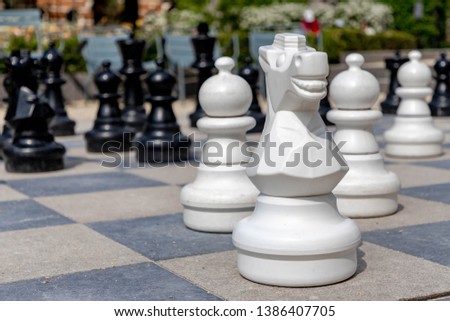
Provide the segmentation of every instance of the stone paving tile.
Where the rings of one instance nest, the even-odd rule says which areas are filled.
[[[450,160],[446,159],[445,160],[433,161],[424,161],[415,163],[414,165],[421,166],[425,166],[438,169],[445,169],[450,170]]]
[[[39,204],[33,200],[29,199],[26,200],[2,202],[0,206],[0,232],[5,231],[24,229],[57,225],[73,223],[73,221],[44,206]]]
[[[420,186],[405,188],[401,190],[401,194],[434,201],[450,204],[450,183],[445,184],[440,184]]]
[[[425,200],[403,195],[398,195],[399,209],[397,213],[388,216],[375,218],[354,219],[362,231],[369,231],[394,228],[412,225],[439,222],[450,220],[450,205],[444,203]]]
[[[131,169],[127,170],[128,173],[132,173],[145,178],[154,179],[170,184],[183,185],[194,181],[197,174],[197,167],[186,164],[186,167],[181,167],[173,165],[166,167],[139,168],[135,169]]]
[[[396,300],[434,298],[450,292],[450,268],[428,261],[382,247],[365,241],[359,251],[359,259],[357,275],[343,282],[328,286],[304,288],[287,288],[262,285],[247,280],[240,276],[236,264],[236,251],[230,251],[163,261],[159,261],[158,264],[214,294],[227,300],[275,300],[292,301],[315,300],[321,301],[332,300]]]
[[[211,301],[220,299],[215,296],[174,275],[152,263],[137,264],[65,275],[48,278],[43,278],[6,284],[0,285],[0,300],[56,300],[60,301],[71,300],[83,301],[88,300],[95,301],[118,300],[149,301],[178,300],[201,301],[206,300]]]
[[[0,181],[0,202],[26,199],[29,197],[25,195],[16,191],[7,185],[6,186],[6,182],[2,181]]]
[[[76,224],[66,225],[6,232],[0,233],[0,283],[7,283],[22,280],[53,276],[96,269],[110,268],[116,266],[127,265],[149,261],[145,257],[99,234],[85,226]]]
[[[433,223],[422,225],[418,225],[402,227],[386,230],[367,232],[363,234],[363,239],[376,244],[422,258],[450,267],[450,236],[449,238],[450,224],[449,220],[444,222]],[[450,278],[447,283],[450,287]]]
[[[182,207],[178,200],[181,187],[173,186],[166,186],[108,191],[104,191],[95,193],[85,193],[66,195],[34,198],[36,201],[72,219],[77,222],[84,223],[130,219],[134,218],[168,214],[180,212]]]
[[[421,185],[431,185],[433,184],[450,182],[450,171],[443,171],[436,167],[436,168],[424,166],[420,166],[416,163],[410,164],[412,163],[405,164],[391,163],[386,165],[387,168],[398,175],[400,179],[402,188],[406,188]],[[449,163],[450,161],[445,161]]]
[[[203,233],[187,229],[184,225],[180,214],[169,215],[118,221],[112,222],[104,222],[89,224],[91,228],[149,258],[155,260],[167,259],[171,258],[208,253],[216,251],[223,251],[232,249],[231,234],[211,233]]]
[[[9,182],[10,186],[18,191],[33,197],[46,196],[62,195],[79,193],[81,191],[86,192],[94,192],[121,189],[144,187],[162,186],[164,184],[158,181],[146,179],[131,174],[116,172],[109,172],[107,173],[95,173],[69,176],[53,177],[37,179],[27,179],[17,180]]]

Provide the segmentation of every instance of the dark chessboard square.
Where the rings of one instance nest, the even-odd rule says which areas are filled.
[[[2,202],[0,206],[0,232],[23,229],[42,227],[74,223],[73,221],[42,205],[30,199],[24,199],[26,200],[8,201]]]
[[[429,161],[425,161],[414,163],[414,165],[420,166],[424,166],[442,169],[445,169],[450,170],[450,160],[448,159],[443,159],[445,160]]]
[[[380,245],[388,248],[406,253],[414,256],[419,257],[450,267],[450,257],[449,253],[450,247],[450,239],[449,235],[450,227],[450,221],[404,227],[386,230],[382,230],[363,233],[363,240]],[[428,213],[422,213],[425,215]]]
[[[159,260],[196,255],[229,250],[233,249],[231,238],[231,234],[209,233],[196,232],[185,227],[183,223],[181,214],[141,218],[129,220],[93,223],[88,226],[112,239],[132,249],[153,260]]]
[[[161,186],[166,184],[161,182],[121,172],[110,172],[106,173],[100,173],[64,176],[52,177],[33,179],[28,179],[16,180],[8,182],[11,187],[20,192],[33,197],[61,195],[115,190],[131,188]]]
[[[428,200],[436,201],[445,203],[450,204],[450,183],[446,183],[444,184],[440,184],[420,186],[401,189],[400,194],[406,195]],[[423,214],[426,215],[426,213]]]
[[[114,301],[118,300],[122,301],[129,300],[137,301],[190,300],[195,301],[220,299],[212,295],[181,278],[163,269],[152,263],[139,264],[107,269],[82,272],[50,278],[43,278],[0,285],[0,300],[4,301],[11,300],[59,300],[63,301],[70,300],[84,301],[85,300]]]

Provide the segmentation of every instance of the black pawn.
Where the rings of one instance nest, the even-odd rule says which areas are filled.
[[[450,116],[450,83],[449,79],[450,67],[450,61],[446,57],[446,53],[441,53],[440,58],[436,62],[434,66],[436,73],[436,85],[434,93],[431,101],[429,104],[431,111],[432,116]]]
[[[395,56],[386,58],[385,60],[386,68],[390,70],[390,81],[389,85],[388,92],[384,101],[380,103],[383,114],[396,114],[398,106],[399,106],[401,99],[395,92],[398,87],[400,87],[397,76],[398,71],[401,65],[410,60],[409,58],[400,56],[400,52],[396,50]]]
[[[126,151],[130,149],[131,145],[132,133],[126,132],[121,116],[121,111],[119,107],[118,100],[120,96],[117,92],[121,81],[120,77],[110,70],[111,63],[108,60],[102,63],[102,69],[95,76],[94,80],[99,92],[96,96],[99,100],[99,107],[96,119],[94,123],[94,128],[85,134],[88,152],[105,152]]]
[[[64,99],[61,88],[66,82],[61,76],[61,69],[64,63],[63,59],[55,47],[55,43],[52,42],[49,49],[44,53],[41,59],[41,63],[43,67],[43,82],[45,86],[44,96],[46,97],[48,103],[54,111],[55,115],[50,122],[49,127],[52,133],[57,136],[67,136],[75,134],[75,123],[73,120],[69,119],[64,105]]]
[[[124,107],[122,115],[122,118],[128,131],[135,133],[142,131],[145,125],[146,117],[146,113],[144,107],[144,95],[141,80],[141,76],[147,72],[142,65],[143,57],[146,44],[145,40],[134,38],[134,34],[131,34],[130,38],[117,41],[121,53],[123,65],[119,72],[125,77],[124,84]]]
[[[163,69],[163,61],[158,61],[156,70],[148,75],[146,81],[150,94],[146,100],[151,103],[151,108],[144,133],[136,139],[137,154],[137,158],[140,163],[164,163],[182,161],[188,160],[189,154],[190,141],[188,137],[182,134],[172,108],[172,104],[176,99],[171,94],[176,81],[175,77],[171,74]]]
[[[259,73],[258,69],[251,65],[251,58],[247,57],[245,60],[245,66],[239,70],[239,76],[245,79],[250,86],[252,93],[252,101],[248,113],[249,116],[253,117],[256,121],[256,126],[249,131],[249,133],[258,132],[262,132],[265,122],[265,116],[262,112],[257,97],[258,84]]]
[[[319,113],[326,126],[330,126],[335,125],[335,124],[329,121],[326,116],[328,112],[332,109],[331,106],[328,96],[328,94],[329,90],[327,88],[327,93],[325,97],[320,101],[319,108]]]
[[[201,87],[204,82],[212,75],[212,71],[214,67],[214,62],[213,55],[216,38],[208,35],[209,29],[208,24],[203,22],[198,25],[197,29],[198,35],[192,38],[192,42],[195,52],[196,57],[196,61],[191,65],[198,70],[198,78],[196,104],[196,110],[191,114],[189,116],[191,124],[191,127],[196,127],[197,121],[201,118],[205,116],[205,114],[200,104],[198,94]]]
[[[48,103],[41,101],[31,89],[25,87],[20,88],[15,116],[10,121],[14,129],[14,134],[12,143],[6,146],[4,150],[5,164],[6,170],[10,172],[20,172],[25,173],[53,171],[63,169],[64,167],[63,157],[65,153],[65,149],[63,145],[55,142],[52,134],[50,133],[47,125],[50,118],[54,116],[54,112]]]

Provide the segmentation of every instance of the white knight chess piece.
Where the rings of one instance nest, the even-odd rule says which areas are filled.
[[[313,286],[329,284],[345,280],[355,273],[357,266],[357,251],[361,238],[360,231],[353,221],[340,215],[336,208],[336,201],[331,192],[348,170],[345,162],[331,139],[327,136],[325,126],[318,113],[319,103],[326,94],[326,78],[329,72],[326,52],[318,52],[307,46],[304,35],[290,34],[277,34],[273,45],[260,47],[260,63],[266,75],[268,107],[266,124],[252,161],[248,163],[247,174],[260,192],[252,215],[240,221],[233,231],[233,241],[238,253],[238,269],[245,278],[260,283],[283,286]]]

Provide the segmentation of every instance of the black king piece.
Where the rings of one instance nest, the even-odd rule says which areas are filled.
[[[158,163],[165,164],[169,162],[186,161],[189,157],[189,153],[190,141],[188,137],[182,134],[173,111],[172,102],[176,100],[171,94],[176,81],[175,77],[167,71],[163,69],[164,62],[160,59],[157,63],[157,68],[154,72],[150,73],[146,80],[150,94],[146,100],[151,103],[151,108],[144,133],[136,139],[137,158],[140,163]]]
[[[65,111],[64,100],[61,88],[66,82],[61,76],[61,69],[64,63],[63,59],[55,47],[55,43],[51,42],[49,50],[45,51],[41,60],[41,64],[43,68],[44,79],[43,80],[45,87],[44,95],[48,103],[54,111],[55,115],[50,122],[49,127],[52,133],[57,136],[66,136],[75,134],[75,122],[68,118],[67,112]]]
[[[146,119],[146,113],[144,107],[144,95],[141,80],[141,76],[147,72],[142,66],[143,56],[146,44],[145,40],[139,39],[134,39],[134,33],[129,36],[130,38],[117,41],[121,53],[123,65],[119,72],[125,77],[124,84],[124,107],[122,115],[122,118],[128,131],[135,133],[142,131],[144,127]]]
[[[192,43],[194,47],[195,51],[196,59],[192,66],[198,70],[197,98],[196,99],[196,109],[193,113],[189,115],[191,124],[191,127],[196,127],[197,121],[201,118],[205,116],[205,114],[200,104],[198,95],[200,88],[205,81],[212,75],[212,71],[214,67],[214,62],[213,55],[216,38],[208,35],[209,27],[207,23],[203,22],[198,25],[197,29],[198,35],[192,38]]]

